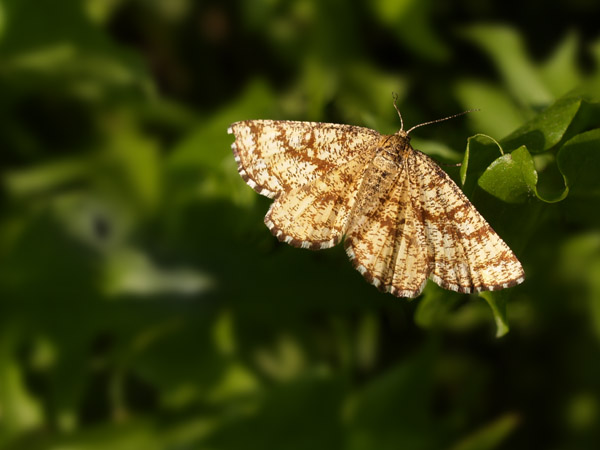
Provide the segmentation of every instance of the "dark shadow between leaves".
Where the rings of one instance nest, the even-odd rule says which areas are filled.
[[[521,134],[513,133],[500,141],[504,151],[509,153],[521,146],[525,145],[529,151],[534,153],[543,151],[546,141],[544,134],[538,130],[534,130]]]

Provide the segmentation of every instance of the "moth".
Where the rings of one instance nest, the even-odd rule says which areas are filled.
[[[275,120],[248,120],[232,123],[227,132],[236,136],[232,147],[239,173],[245,182],[259,194],[274,199],[264,219],[265,224],[277,239],[295,247],[317,250],[330,248],[344,240],[344,247],[353,265],[366,280],[382,291],[401,297],[416,297],[421,293],[428,278],[446,289],[462,293],[493,291],[514,286],[524,281],[524,271],[516,256],[480,214],[450,177],[430,157],[410,146],[410,132],[418,127],[439,121],[426,122],[405,131],[401,115],[394,101],[401,123],[401,129],[392,135],[382,135],[372,129],[344,124]]]

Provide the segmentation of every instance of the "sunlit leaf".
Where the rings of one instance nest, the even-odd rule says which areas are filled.
[[[466,117],[470,124],[470,128],[480,133],[492,136],[503,137],[523,123],[525,116],[523,112],[506,94],[504,90],[499,87],[492,84],[477,80],[466,79],[457,82],[455,89],[456,94],[464,109],[480,109],[470,114]],[[502,120],[497,119],[502,116]]]
[[[503,155],[503,150],[499,143],[492,137],[484,134],[477,134],[468,138],[464,156],[460,169],[460,178],[463,185],[467,184],[467,174],[470,173],[470,179],[477,179],[485,170],[499,155]],[[467,189],[469,192],[471,189]]]
[[[535,191],[537,182],[537,173],[534,167],[533,160],[526,147],[522,146],[510,153],[504,155],[494,161],[481,176],[478,182],[480,187],[503,201],[510,203],[520,203],[526,201],[529,196]]]
[[[14,358],[15,345],[18,341],[18,336],[14,327],[5,327],[0,334],[0,363],[2,367],[0,374],[0,419],[0,445],[7,445],[21,433],[33,430],[43,425],[45,418],[43,407],[27,388],[23,367]]]
[[[464,36],[482,48],[493,61],[507,87],[521,103],[535,109],[543,107],[552,102],[553,98],[534,65],[531,62],[521,37],[515,29],[498,25],[474,25],[463,30]]]
[[[465,438],[451,448],[451,450],[491,450],[499,448],[502,443],[511,435],[520,424],[520,420],[519,416],[513,413],[508,413],[489,423]]]
[[[545,84],[552,93],[554,97],[560,97],[578,85],[582,80],[578,65],[578,53],[580,45],[580,41],[576,33],[570,31],[557,47],[549,58],[540,69],[540,74]]]
[[[541,152],[550,149],[560,141],[571,124],[581,105],[581,98],[577,96],[567,96],[558,100],[549,107],[506,137],[501,140],[502,145],[505,151],[510,151],[520,146],[525,145],[530,153],[534,153]]]
[[[104,284],[104,289],[109,296],[136,296],[145,297],[169,294],[190,297],[207,291],[214,287],[214,281],[208,276],[190,267],[160,267],[141,252],[133,249],[123,250],[119,252],[114,252],[106,263],[106,278]]]
[[[49,442],[48,449],[65,449],[100,450],[109,447],[114,450],[128,450],[134,448],[142,448],[150,450],[160,450],[164,448],[164,444],[159,437],[156,429],[150,421],[135,420],[125,424],[107,425],[95,427],[91,427],[83,431],[76,433],[70,433]]]

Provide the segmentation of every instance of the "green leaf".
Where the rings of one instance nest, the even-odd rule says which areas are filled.
[[[597,339],[600,340],[600,234],[597,230],[573,236],[563,244],[559,259],[561,277],[570,284],[570,289],[575,291],[575,295],[587,302],[589,310],[588,316],[594,330]]]
[[[120,192],[128,194],[132,205],[136,205],[144,212],[154,212],[158,206],[163,192],[162,187],[162,160],[159,147],[155,141],[142,133],[133,126],[129,126],[126,122],[124,127],[113,130],[112,140],[102,152],[97,166],[91,169],[95,171],[106,170],[104,174]]]
[[[190,267],[165,268],[158,266],[151,258],[142,251],[132,248],[124,248],[109,254],[106,263],[103,287],[103,291],[109,296],[117,297],[126,295],[144,297],[172,294],[188,297],[204,293],[214,287],[214,281],[207,275]]]
[[[540,69],[540,74],[545,84],[555,97],[560,97],[578,85],[581,81],[581,75],[578,68],[578,61],[579,40],[576,33],[570,31],[558,46],[550,57]]]
[[[567,141],[558,153],[557,157],[559,170],[565,175],[571,193],[565,203],[563,212],[570,222],[597,228],[600,224],[600,209],[593,206],[600,201],[600,190],[597,179],[600,168],[599,136],[600,132],[598,128],[578,135]]]
[[[6,24],[6,15],[4,6],[0,1],[0,44],[2,41],[5,30]]]
[[[548,203],[554,203],[565,199],[570,191],[566,185],[558,193],[551,195],[541,194],[538,189],[538,174],[532,157],[525,146],[521,147],[494,160],[485,170],[478,179],[478,185],[488,193],[505,202],[514,204],[526,202],[533,193],[538,199]],[[466,160],[461,168],[461,179],[464,180],[466,176],[466,170],[469,164]],[[469,141],[465,155],[465,160],[470,156],[473,144]],[[499,150],[503,153],[501,145],[496,142]],[[479,140],[483,139],[482,135]]]
[[[506,439],[509,435],[515,431],[520,421],[518,416],[513,413],[508,413],[489,423],[468,436],[450,449],[453,450],[492,450],[498,448]]]
[[[572,194],[577,195],[584,196],[590,199],[600,199],[600,185],[598,182],[598,175],[600,172],[600,128],[577,135],[565,143],[561,148],[557,156],[557,163],[566,180],[566,183]]]
[[[503,151],[501,146],[496,140],[489,136],[484,134],[477,134],[467,139],[467,144],[460,170],[460,179],[463,186],[467,183],[467,173],[471,174],[473,178],[478,178],[489,164],[494,161],[498,152],[503,156]]]
[[[590,52],[594,60],[596,67],[596,72],[597,74],[600,69],[600,38],[598,38],[590,47]]]
[[[599,103],[594,101],[593,83],[589,83],[563,97],[527,123],[499,142],[489,136],[479,134],[469,138],[460,173],[461,182],[464,186],[467,181],[467,172],[478,179],[478,185],[487,192],[508,203],[524,203],[531,193],[544,202],[552,203],[564,200],[569,193],[570,186],[582,167],[596,167],[594,147],[597,136],[584,133],[584,137],[578,138],[576,133],[597,122],[600,111]],[[553,154],[549,153],[547,157],[538,156],[534,158],[531,153],[539,153],[555,148],[571,136],[575,136],[558,154],[559,165],[553,166]],[[587,179],[578,182],[586,185],[589,192],[596,192],[592,172],[586,171]],[[545,182],[540,192],[537,167],[548,174],[541,179]],[[502,156],[490,161],[491,150],[495,146]],[[570,172],[571,178],[570,184],[565,178]],[[557,190],[555,185],[562,181],[563,185]],[[585,164],[589,158],[589,165]],[[470,187],[465,186],[468,192]]]
[[[429,282],[427,287],[424,291],[423,296],[419,301],[414,317],[415,322],[420,326],[424,328],[431,328],[439,325],[444,322],[450,312],[463,297],[461,294],[456,293],[445,290]]]
[[[265,395],[261,405],[254,409],[254,414],[236,418],[235,411],[229,413],[230,418],[223,426],[209,437],[202,448],[209,448],[225,450],[250,449],[273,449],[300,450],[305,449],[326,450],[342,448],[343,435],[339,416],[343,394],[341,380],[315,375],[311,375],[272,387]]]
[[[517,31],[506,26],[492,25],[478,25],[469,27],[463,32],[464,36],[483,49],[490,57],[496,66],[508,88],[520,103],[535,109],[548,105],[554,99],[543,82],[526,51],[520,35]]]
[[[141,57],[132,51],[113,42],[108,34],[94,24],[86,14],[84,2],[77,0],[65,0],[58,2],[47,0],[4,0],[2,7],[7,18],[0,42],[0,61],[3,67],[3,74],[11,78],[15,85],[36,89],[43,88],[50,81],[54,90],[66,90],[82,98],[103,101],[111,94],[127,95],[152,94],[154,85]]]
[[[464,109],[479,109],[480,111],[467,115],[467,119],[470,124],[470,128],[484,134],[495,136],[504,136],[517,128],[527,118],[523,112],[506,94],[505,90],[491,83],[477,80],[468,80],[458,81],[454,89],[456,97],[457,97]],[[497,119],[502,116],[502,120]]]
[[[580,108],[582,100],[580,96],[572,96],[568,95],[558,100],[531,120],[500,141],[505,151],[510,151],[523,145],[532,153],[542,152],[547,150],[558,144],[571,124]]]
[[[420,326],[427,329],[437,327],[444,325],[451,328],[454,326],[451,322],[460,323],[459,328],[465,328],[466,321],[473,323],[474,315],[469,319],[465,316],[466,308],[470,305],[464,305],[455,312],[452,311],[464,296],[456,293],[450,292],[430,283],[425,290],[423,297],[419,302],[415,315],[415,322]],[[479,293],[479,297],[483,298],[491,309],[496,326],[496,337],[502,337],[509,331],[509,327],[506,315],[506,301],[510,294],[510,290],[502,290],[504,291],[492,292],[487,291]]]
[[[144,420],[134,419],[123,423],[113,425],[109,424],[93,427],[89,427],[81,431],[64,434],[50,441],[51,446],[43,448],[63,449],[100,450],[108,448],[115,450],[127,450],[135,448],[143,448],[149,450],[158,450],[163,449],[167,446],[163,443],[164,437],[158,431],[152,420]]]
[[[242,120],[272,117],[276,114],[273,94],[268,86],[260,79],[248,85],[237,101],[227,106],[193,128],[175,146],[167,158],[167,174],[172,192],[170,192],[171,204],[178,207],[190,201],[196,202],[200,196],[203,200],[214,199],[224,199],[231,200],[240,205],[252,205],[256,200],[256,194],[244,184],[237,172],[235,162],[231,152],[233,137],[227,134],[227,130],[231,123]]]
[[[67,159],[60,161],[55,160],[49,163],[37,165],[38,166],[20,170],[10,170],[5,172],[2,177],[3,184],[11,196],[17,199],[22,200],[32,196],[45,194],[66,184],[78,181],[89,173],[89,162],[83,158],[77,157]]]
[[[422,1],[412,0],[376,0],[370,4],[379,21],[396,32],[403,44],[416,53],[435,61],[440,61],[449,58],[449,49],[443,40],[439,37],[432,20],[433,9],[431,0]]]
[[[492,163],[478,180],[479,186],[487,192],[508,203],[521,203],[526,201],[531,192],[535,192],[537,181],[537,173],[535,170],[533,160],[526,147],[522,146],[511,153],[506,154],[498,158]]]
[[[21,433],[40,427],[44,420],[44,411],[39,401],[28,390],[23,366],[19,364],[15,357],[15,347],[19,345],[18,327],[8,324],[3,324],[3,329],[0,335],[0,362],[2,369],[0,373],[0,404],[2,415],[0,423],[0,446],[5,447],[6,443],[10,441]]]
[[[232,122],[243,120],[260,118],[266,115],[273,115],[275,112],[272,92],[264,82],[258,80],[248,86],[236,102],[214,114],[207,120],[203,121],[177,144],[167,159],[169,170],[174,171],[200,167],[216,170],[223,170],[222,163],[225,158],[232,160],[230,146],[233,138],[227,135],[227,129]]]
[[[479,296],[485,300],[491,308],[493,313],[496,325],[496,337],[502,337],[509,331],[509,327],[506,315],[506,302],[511,293],[511,291],[507,289],[495,292],[487,291],[479,293]]]
[[[391,107],[391,93],[395,91],[402,99],[409,88],[406,80],[396,74],[388,73],[366,65],[352,63],[346,69],[335,102],[337,108],[343,115],[345,123],[363,124],[383,133],[387,132],[394,133],[399,127],[399,121],[397,116]]]
[[[430,432],[434,424],[430,410],[432,378],[432,367],[433,353],[429,347],[423,347],[420,354],[401,362],[373,380],[360,391],[349,406],[349,450],[367,450],[371,449],[388,450],[403,448],[440,448],[434,444],[439,437]]]

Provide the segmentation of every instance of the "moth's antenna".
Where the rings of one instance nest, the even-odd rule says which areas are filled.
[[[398,98],[398,94],[394,92],[392,93],[393,99],[393,103],[394,107],[396,110],[400,119],[401,124],[401,128],[400,131],[403,131],[404,126],[403,125],[403,120],[399,109],[397,105]]]
[[[413,130],[419,127],[421,127],[427,125],[444,121],[458,117],[471,112],[481,111],[478,109],[470,109],[457,114],[452,115],[447,117],[431,121],[430,121],[416,125],[409,129],[406,133],[407,135]]]

